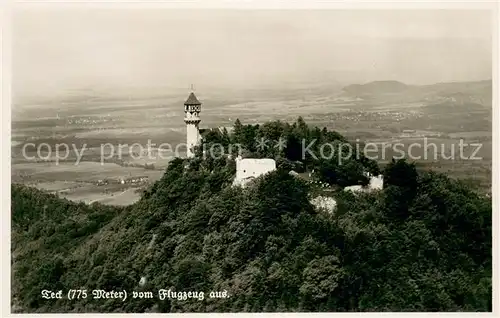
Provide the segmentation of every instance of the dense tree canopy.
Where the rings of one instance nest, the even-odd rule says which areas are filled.
[[[378,170],[377,164],[365,159],[353,159],[348,164],[349,169],[336,165],[333,160],[297,159],[295,140],[305,138],[345,141],[342,136],[325,130],[309,129],[303,120],[292,125],[274,122],[258,126],[245,126],[237,121],[233,133],[213,132],[204,142],[240,140],[247,151],[257,156],[273,156],[281,161],[280,169],[259,178],[246,189],[231,186],[235,171],[235,161],[225,156],[217,159],[197,157],[189,160],[176,159],[171,162],[163,177],[146,191],[139,202],[124,208],[74,203],[22,185],[12,185],[12,237],[13,303],[25,312],[210,312],[301,311],[491,311],[491,301],[491,201],[464,183],[433,172],[417,173],[413,164],[400,160],[389,164],[383,172],[386,182],[383,190],[355,195],[339,190],[333,193],[338,205],[334,211],[319,210],[311,204],[311,184],[288,173],[291,164],[317,169],[318,177],[330,183],[342,185],[363,183],[363,172]],[[48,300],[40,298],[41,289],[66,290],[75,288],[138,291],[153,291],[154,299],[128,299],[124,301],[113,299]],[[177,291],[205,291],[205,300],[158,299],[157,291],[162,288]],[[287,147],[275,153],[259,152],[254,140],[263,135],[270,139],[287,138]],[[227,298],[209,298],[210,291],[227,292]],[[139,283],[142,276],[147,281],[142,287]]]
[[[280,163],[286,164],[286,168],[301,172],[305,170],[311,171],[316,170],[321,171],[317,175],[319,180],[330,184],[343,186],[354,185],[366,185],[368,181],[366,174],[378,175],[380,171],[376,161],[368,159],[363,152],[356,152],[355,146],[351,144],[341,135],[334,131],[322,130],[316,127],[310,128],[300,116],[297,121],[291,124],[279,121],[268,122],[262,125],[243,125],[237,118],[235,122],[233,131],[230,136],[227,131],[211,130],[204,135],[204,143],[203,147],[206,153],[215,154],[215,158],[222,153],[235,155],[239,153],[245,157],[260,158],[275,158]],[[197,153],[198,157],[203,157],[201,146]],[[205,154],[210,161],[212,156]]]

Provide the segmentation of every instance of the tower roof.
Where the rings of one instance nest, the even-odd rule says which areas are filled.
[[[191,92],[189,96],[185,102],[184,104],[187,105],[201,105],[201,104],[193,92]]]

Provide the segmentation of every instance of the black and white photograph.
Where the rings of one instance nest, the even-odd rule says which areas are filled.
[[[363,3],[329,8],[227,7],[217,8],[108,3],[16,3],[10,7],[10,131],[9,170],[10,210],[10,287],[10,312],[19,314],[56,313],[260,313],[358,312],[493,312],[493,258],[494,142],[493,115],[495,107],[498,27],[496,1],[475,7],[472,0],[469,6],[367,6]]]

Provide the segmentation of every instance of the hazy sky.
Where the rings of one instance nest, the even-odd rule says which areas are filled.
[[[236,87],[279,84],[285,79],[296,81],[314,82],[327,77],[346,84],[376,80],[398,80],[408,83],[426,83],[490,79],[492,63],[491,18],[489,11],[443,10],[372,10],[288,11],[210,10],[84,9],[41,10],[17,11],[13,20],[13,63],[14,91],[23,95],[39,91],[54,92],[70,88],[89,87],[162,86],[189,87],[189,83],[202,86],[206,84]]]

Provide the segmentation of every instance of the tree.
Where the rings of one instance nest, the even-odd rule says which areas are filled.
[[[396,186],[403,187],[411,191],[415,190],[417,186],[417,178],[418,174],[414,163],[407,163],[405,159],[400,159],[396,161],[393,159],[386,167],[383,174],[384,178],[384,185],[387,186],[391,185]]]
[[[242,136],[243,126],[239,119],[236,119],[236,120],[233,127],[233,135],[232,133],[233,138],[232,142],[235,143],[240,143],[241,141]]]
[[[286,142],[286,146],[284,151],[285,153],[285,157],[290,160],[293,161],[298,161],[303,159],[302,149],[302,145],[301,141],[298,136],[294,134],[290,134],[287,139]]]

